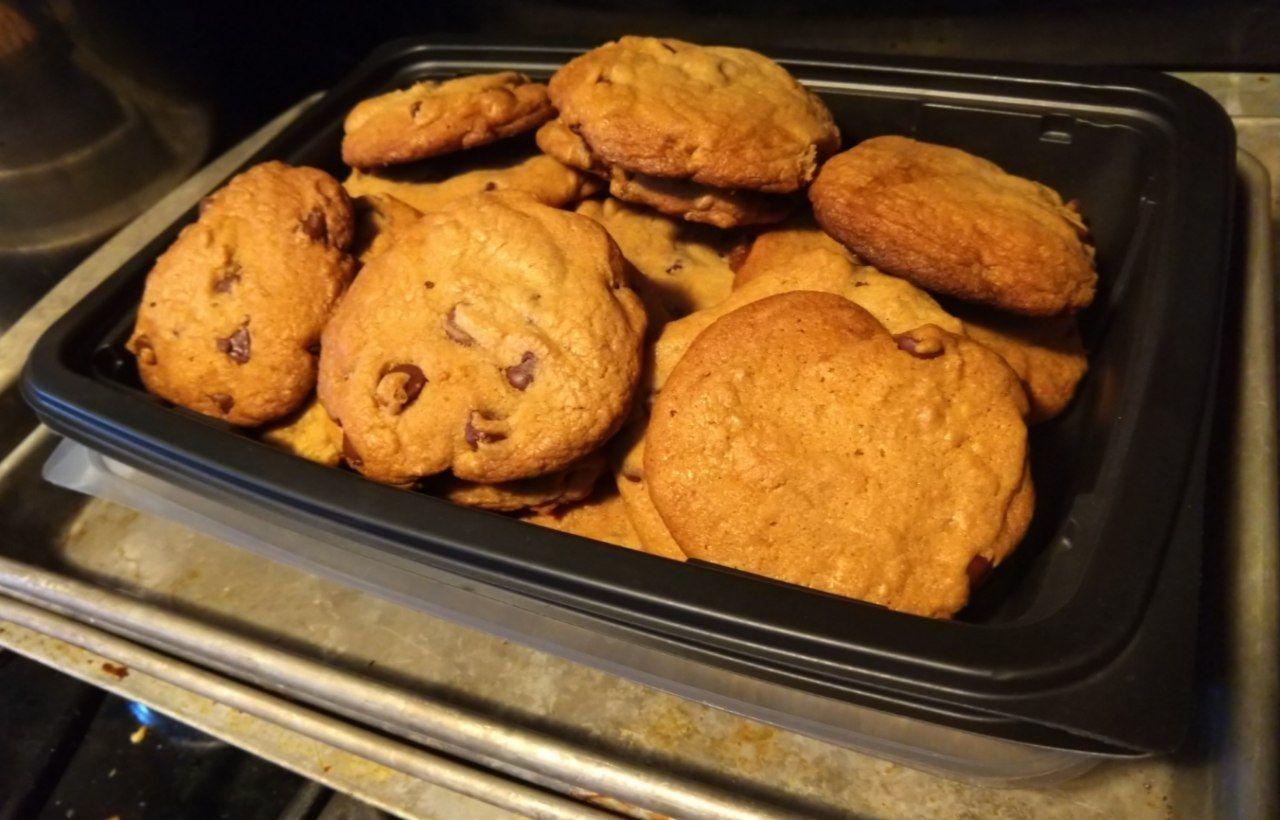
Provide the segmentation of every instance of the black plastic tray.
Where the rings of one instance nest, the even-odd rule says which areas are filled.
[[[811,54],[781,62],[828,101],[848,146],[873,135],[895,133],[962,147],[1078,199],[1096,238],[1102,288],[1082,320],[1092,368],[1069,412],[1032,432],[1038,508],[1029,537],[955,622],[933,621],[697,563],[680,565],[384,486],[291,457],[213,420],[169,407],[141,390],[130,356],[122,350],[148,268],[195,211],[172,224],[52,327],[35,347],[24,374],[23,394],[49,426],[110,455],[186,486],[413,555],[426,564],[558,606],[567,618],[624,629],[649,645],[806,691],[1003,737],[1062,749],[1121,754],[1171,749],[1186,727],[1197,606],[1204,442],[1227,265],[1235,135],[1225,113],[1206,94],[1164,75],[1123,70],[1034,67]],[[273,158],[342,172],[338,151],[343,115],[358,99],[417,78],[511,68],[547,77],[573,50],[443,46],[409,40],[386,45],[245,165]]]

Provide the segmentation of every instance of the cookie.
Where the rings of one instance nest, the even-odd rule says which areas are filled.
[[[872,265],[932,291],[1027,315],[1048,315],[1079,310],[1093,301],[1097,280],[1088,233],[1077,210],[1048,187],[1004,172],[998,166],[960,150],[894,136],[872,138],[826,161],[808,194],[821,227]]]
[[[818,231],[804,233],[770,232],[757,238],[738,273],[743,282],[721,303],[666,324],[654,347],[650,390],[658,390],[694,340],[719,318],[746,305],[767,297],[792,291],[817,291],[842,296],[868,311],[893,334],[931,323],[951,333],[962,333],[963,324],[947,312],[928,294],[905,280],[884,274],[871,267],[858,264],[856,259]]]
[[[595,221],[512,194],[482,194],[458,201],[448,210],[426,214],[362,270],[324,332],[318,389],[322,404],[343,427],[348,463],[370,478],[400,485],[450,469],[459,479],[489,483],[528,478],[563,469],[597,448],[615,432],[628,415],[640,370],[645,314],[637,295],[626,286],[626,262],[612,240]]]
[[[330,419],[318,401],[313,398],[291,417],[262,429],[261,440],[304,459],[331,467],[337,467],[342,461],[342,429]]]
[[[599,222],[617,243],[625,256],[655,291],[667,312],[677,317],[715,305],[729,294],[735,278],[730,265],[734,251],[745,241],[741,235],[722,232],[675,220],[612,199],[584,201],[577,206],[576,211]]]
[[[676,40],[628,36],[585,53],[562,67],[549,82],[549,93],[563,124],[583,137],[592,154],[610,166],[656,177],[688,180],[713,187],[787,193],[799,190],[811,180],[822,159],[839,149],[839,133],[826,106],[779,65],[755,52],[737,48],[700,46]]]
[[[522,515],[521,521],[638,551],[647,551],[632,526],[617,490],[611,486],[602,486],[584,500],[558,509],[553,512],[535,512]]]
[[[343,184],[351,196],[379,194],[391,195],[422,212],[438,210],[461,198],[488,191],[503,191],[524,193],[536,200],[554,207],[569,206],[599,190],[603,184],[591,176],[569,167],[548,156],[502,147],[467,155],[466,163],[443,160],[373,172],[354,170]]]
[[[616,486],[627,516],[644,551],[676,560],[687,560],[687,556],[671,535],[653,503],[644,476],[644,435],[648,422],[648,412],[638,412],[618,435],[612,445]]]
[[[171,402],[236,425],[255,426],[286,416],[307,400],[316,379],[316,345],[335,305],[351,278],[355,262],[347,252],[353,237],[352,206],[340,185],[323,171],[268,162],[242,173],[202,203],[200,215],[157,260],[149,274],[128,349],[135,355],[141,380],[148,390]]]
[[[389,194],[371,194],[354,198],[353,203],[356,225],[352,252],[363,265],[392,244],[400,232],[415,223],[422,213]]]
[[[1061,413],[1069,403],[1088,368],[1087,357],[1075,318],[1070,315],[1042,318],[1029,318],[966,306],[956,306],[952,309],[963,322],[965,335],[989,348],[1002,357],[1019,377],[1028,396],[1030,407],[1029,422],[1036,423],[1046,421]]]
[[[678,544],[691,557],[920,615],[947,618],[965,605],[973,581],[1001,562],[1023,536],[1034,507],[1024,423],[1025,397],[1010,368],[987,348],[929,325],[895,337],[867,311],[833,294],[791,292],[755,302],[721,318],[696,340],[665,384],[646,434],[645,474],[654,503]]]
[[[344,120],[343,161],[352,167],[369,168],[409,162],[486,144],[536,128],[554,115],[545,86],[515,72],[501,72],[459,78],[443,81],[423,80],[410,87],[360,101]]]
[[[424,489],[456,504],[504,512],[527,510],[549,513],[559,507],[581,500],[591,494],[606,465],[605,456],[593,452],[566,469],[530,478],[492,484],[464,481],[448,474],[429,482]]]
[[[795,209],[797,202],[793,197],[745,190],[719,189],[684,180],[668,179],[629,172],[614,166],[610,171],[609,192],[620,200],[645,205],[663,214],[694,222],[726,229],[779,222]]]
[[[606,179],[609,174],[609,166],[591,153],[590,149],[582,138],[557,118],[548,121],[539,128],[535,135],[536,144],[543,152],[569,167]]]
[[[844,267],[846,262],[856,266],[864,265],[858,257],[818,227],[809,213],[794,217],[754,237],[739,262],[735,265],[734,288],[741,287],[749,281],[760,276],[812,265],[828,265]]]

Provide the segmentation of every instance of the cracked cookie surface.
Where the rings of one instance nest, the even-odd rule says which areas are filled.
[[[668,379],[655,404],[645,443],[645,474],[654,503],[681,549],[695,558],[917,614],[945,618],[964,606],[972,584],[1013,549],[1029,524],[1033,503],[1024,421],[1025,396],[1005,362],[982,346],[929,325],[895,336],[858,305],[831,294],[793,292],[757,301],[720,319],[699,337]]]
[[[684,179],[713,187],[783,193],[797,191],[811,180],[820,161],[838,149],[840,135],[825,104],[771,59],[747,49],[697,45],[673,39],[627,36],[572,59],[553,76],[548,87],[562,123],[583,138],[593,154],[611,166],[656,177]]]
[[[536,128],[554,114],[545,87],[516,72],[500,72],[439,81],[426,79],[406,88],[360,101],[345,118],[342,157],[345,163],[357,168],[371,168],[408,162],[486,144]]]
[[[479,194],[441,212],[427,214],[362,271],[325,330],[318,389],[322,403],[344,429],[348,463],[370,478],[401,484],[450,469],[459,479],[492,483],[532,477],[562,469],[598,447],[618,429],[628,413],[640,370],[646,316],[637,295],[626,286],[626,261],[604,229],[590,219],[511,194]]]
[[[960,150],[896,136],[872,138],[826,161],[808,193],[820,226],[870,264],[907,279],[928,290],[1026,315],[1048,315],[1079,310],[1092,302],[1097,283],[1093,248],[1087,241],[1088,232],[1077,210],[1046,186],[1005,172],[993,163]]]
[[[323,328],[352,275],[355,262],[347,252],[353,241],[352,204],[336,180],[320,170],[268,162],[243,172],[201,203],[200,215],[157,260],[149,274],[133,332],[126,346],[136,357],[140,377],[148,390],[174,403],[240,426],[256,426],[287,415],[305,401],[315,383],[317,346]]]

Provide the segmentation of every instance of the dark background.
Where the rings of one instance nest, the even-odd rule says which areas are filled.
[[[868,2],[657,2],[565,0],[538,3],[485,0],[470,2],[396,2],[389,0],[332,4],[234,0],[222,3],[132,2],[77,6],[86,17],[94,13],[136,42],[132,53],[158,62],[172,79],[212,103],[218,118],[219,149],[308,92],[332,85],[380,43],[402,36],[431,34],[448,41],[590,46],[625,33],[670,35],[701,42],[740,45],[768,51],[809,48],[881,54],[905,54],[1024,61],[1209,68],[1267,69],[1280,65],[1280,3],[1253,0],[1230,2],[1079,2],[875,0]]]

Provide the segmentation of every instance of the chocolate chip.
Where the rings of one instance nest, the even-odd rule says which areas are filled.
[[[213,292],[221,294],[225,294],[230,292],[233,286],[241,280],[241,269],[239,265],[232,260],[225,266],[213,285]]]
[[[449,310],[445,318],[444,325],[444,329],[447,336],[453,341],[464,346],[473,346],[476,340],[468,333],[456,324],[456,311],[457,307],[456,305]]]
[[[904,333],[894,337],[898,348],[920,359],[931,359],[940,356],[944,351],[942,344],[936,338],[917,339],[908,333]]]
[[[315,208],[306,214],[301,221],[300,226],[303,233],[312,240],[328,243],[328,231],[324,214],[319,208]]]
[[[986,577],[992,568],[991,561],[980,555],[976,555],[971,559],[966,568],[966,573],[968,577],[971,588],[976,588]]]
[[[230,395],[223,393],[209,394],[209,399],[213,402],[223,414],[229,413],[234,405],[234,400]]]
[[[534,374],[538,361],[537,355],[526,350],[518,364],[506,368],[504,372],[508,383],[517,390],[525,391],[534,379]]]
[[[237,364],[244,364],[250,360],[251,341],[247,326],[243,325],[228,337],[217,340],[217,349]]]
[[[412,364],[401,364],[391,368],[382,376],[375,389],[375,398],[379,405],[394,415],[399,414],[418,397],[427,380],[421,368]]]
[[[855,281],[853,284],[854,287],[865,287],[870,283],[863,281]]]
[[[409,110],[409,114],[411,118],[416,118],[422,106],[422,101],[418,100],[411,103]]]
[[[435,283],[429,280],[424,282],[424,287],[429,290],[435,288]]]
[[[477,429],[474,423],[477,416],[483,419],[484,415],[473,410],[469,415],[464,430],[464,438],[472,449],[477,449],[479,444],[487,444],[499,442],[506,439],[506,435],[498,432]]]
[[[498,186],[496,182],[491,181],[486,183],[483,190],[487,192],[497,190]]]
[[[358,469],[363,465],[363,461],[348,437],[344,434],[342,442],[342,451],[345,461],[352,467]]]
[[[682,270],[684,266],[682,261],[678,260],[665,268],[665,273],[669,274],[673,274],[678,271]]]
[[[157,360],[155,352],[149,340],[144,336],[140,336],[132,341],[131,348],[139,362],[144,365],[150,366],[155,364]]]

